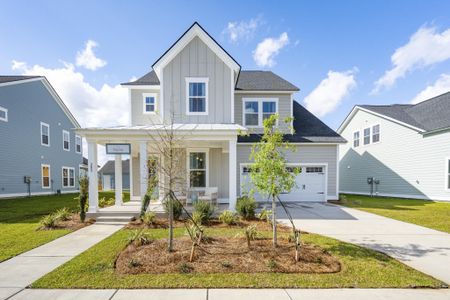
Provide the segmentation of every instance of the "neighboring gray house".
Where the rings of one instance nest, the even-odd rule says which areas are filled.
[[[101,179],[102,187],[103,191],[115,190],[115,160],[108,160],[99,171],[99,178]],[[129,190],[130,186],[130,181],[129,172],[130,168],[129,163],[129,159],[122,161],[122,188]]]
[[[81,127],[44,76],[0,76],[0,198],[17,196],[49,194],[59,191],[63,193],[77,191],[79,170],[82,159],[82,140],[80,136],[75,134],[73,129]]]
[[[355,106],[337,131],[350,142],[340,147],[340,191],[344,193],[367,194],[371,193],[386,196],[439,200],[450,201],[450,92],[416,104],[368,105]],[[368,178],[374,178],[373,184],[368,184]]]
[[[228,203],[231,210],[235,210],[236,198],[250,188],[249,176],[252,162],[249,158],[251,147],[259,139],[264,119],[278,112],[282,121],[287,117],[294,117],[295,134],[291,134],[290,129],[280,120],[280,127],[285,133],[285,138],[293,142],[297,151],[289,151],[286,155],[290,165],[301,167],[301,172],[297,178],[297,188],[281,197],[287,201],[325,201],[338,198],[338,146],[345,141],[340,135],[333,131],[294,100],[294,94],[300,90],[294,85],[270,71],[245,71],[198,23],[194,23],[153,65],[148,73],[135,81],[122,84],[129,92],[129,99],[123,99],[130,104],[131,123],[119,127],[85,128],[76,131],[88,139],[88,152],[89,166],[97,164],[97,144],[131,144],[130,184],[131,199],[141,199],[147,191],[147,176],[159,176],[160,181],[165,180],[158,169],[164,163],[156,150],[154,135],[173,123],[175,134],[182,136],[183,144],[180,150],[185,161],[186,185],[179,188],[184,191],[217,192],[219,202]],[[94,214],[98,213],[98,196],[97,171],[89,167],[90,189],[89,213]],[[238,136],[241,131],[251,133],[248,137]],[[124,185],[115,178],[115,187]],[[268,200],[259,195],[258,200]],[[116,155],[116,160],[121,161],[120,155]],[[124,145],[123,150],[129,149]]]

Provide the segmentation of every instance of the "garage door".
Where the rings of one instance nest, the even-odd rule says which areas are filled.
[[[281,200],[294,202],[297,201],[326,201],[325,188],[326,177],[325,172],[325,166],[311,166],[300,166],[300,172],[296,177],[296,185],[290,193],[285,193],[280,196]],[[244,191],[250,191],[253,186],[250,177],[250,172],[254,171],[248,166],[241,166],[241,189]],[[255,193],[255,198],[259,201],[267,201],[269,197]],[[292,168],[288,169],[292,171]]]

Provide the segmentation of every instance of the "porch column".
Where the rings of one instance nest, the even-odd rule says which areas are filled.
[[[89,191],[89,204],[88,213],[96,213],[98,210],[98,179],[97,168],[98,164],[97,159],[97,143],[92,141],[88,141],[88,163]]]
[[[139,151],[140,157],[140,196],[142,201],[147,191],[148,177],[148,167],[147,163],[148,159],[147,148],[147,142],[145,141],[141,141],[140,144],[140,153]]]
[[[122,204],[122,157],[119,153],[118,155],[115,155],[115,205],[117,206],[121,206]]]
[[[237,138],[232,138],[234,139],[229,140],[229,210],[234,211],[235,211],[236,204],[237,198],[236,180],[237,164],[237,154],[236,156],[237,148]]]
[[[130,199],[131,201],[134,197],[133,184],[133,169],[132,164],[133,162],[132,155],[130,152],[129,161],[129,186],[130,186],[129,190],[130,194]]]

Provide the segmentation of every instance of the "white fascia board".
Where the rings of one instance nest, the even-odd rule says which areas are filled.
[[[122,85],[123,88],[132,89],[136,89],[153,90],[160,90],[160,85]]]
[[[292,95],[297,91],[291,91],[269,90],[262,90],[264,91],[258,90],[235,90],[234,93],[237,94],[292,94]]]
[[[0,83],[0,87],[12,85],[19,84],[27,83],[41,80],[44,78],[42,77],[35,77],[37,78],[33,78],[27,79],[19,80],[8,82]]]

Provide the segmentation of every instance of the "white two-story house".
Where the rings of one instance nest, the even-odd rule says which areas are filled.
[[[97,144],[129,144],[131,149],[130,178],[131,199],[141,199],[147,190],[148,160],[152,158],[162,163],[155,150],[155,140],[151,135],[171,123],[177,134],[183,136],[183,153],[186,164],[186,189],[217,188],[220,203],[229,203],[229,208],[233,210],[240,194],[251,188],[249,176],[251,162],[249,158],[253,143],[259,140],[262,129],[263,120],[272,114],[278,113],[281,119],[294,116],[295,134],[291,134],[289,128],[280,121],[279,126],[286,133],[285,138],[296,145],[297,151],[285,154],[290,164],[302,167],[297,179],[297,188],[282,197],[287,201],[325,201],[338,198],[338,145],[345,142],[343,138],[319,120],[294,100],[293,94],[300,89],[270,71],[245,71],[198,23],[194,23],[153,65],[151,71],[135,81],[122,84],[129,92],[131,125],[109,128],[85,128],[77,131],[88,141],[89,164],[95,166],[97,162]],[[97,169],[89,165],[90,189],[90,212],[95,213],[97,209]],[[248,136],[239,136],[240,131],[249,132]],[[116,188],[120,183],[120,178],[116,178]],[[267,200],[261,196],[257,196],[258,200]],[[115,160],[120,163],[120,153]]]

